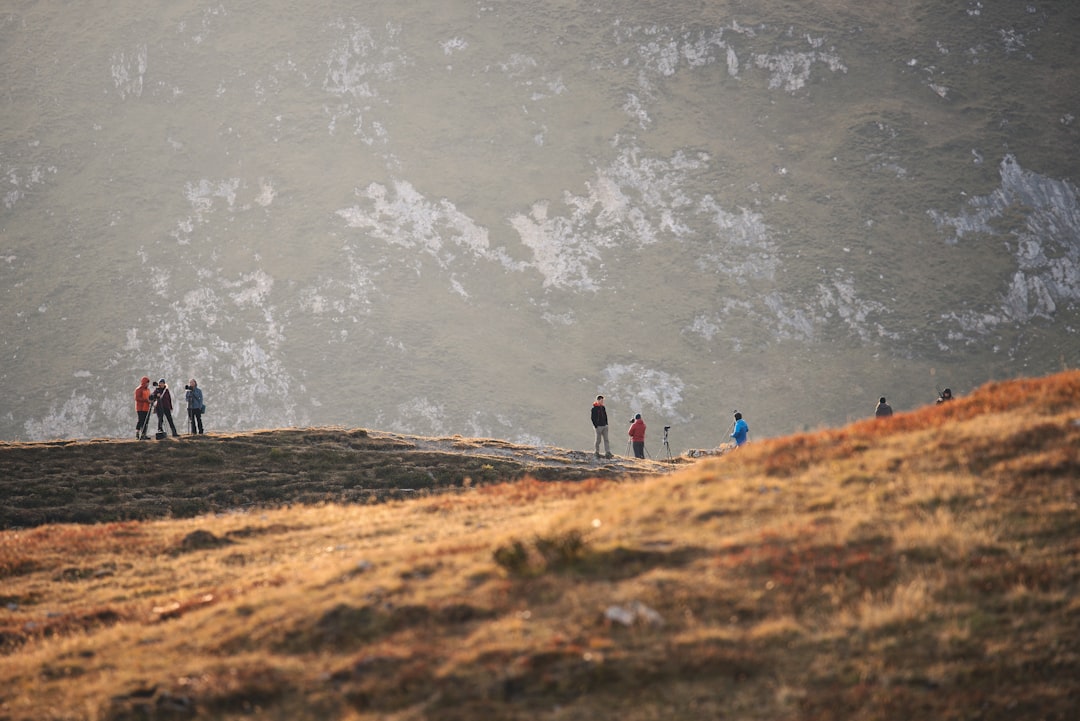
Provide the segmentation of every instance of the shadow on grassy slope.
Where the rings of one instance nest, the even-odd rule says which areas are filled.
[[[459,439],[410,439],[382,434],[375,438],[363,429],[292,429],[225,435],[185,437],[178,441],[147,442],[104,440],[69,442],[0,444],[0,491],[5,501],[0,510],[0,528],[30,527],[50,523],[90,523],[172,517],[183,518],[230,510],[328,503],[377,503],[529,477],[564,481],[652,474],[663,468],[657,464],[641,465],[622,458],[619,463],[596,464],[587,454],[529,448],[500,442]]]

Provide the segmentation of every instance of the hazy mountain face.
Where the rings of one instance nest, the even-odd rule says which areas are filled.
[[[648,449],[657,454],[662,426],[670,425],[674,452],[725,440],[733,408],[745,413],[753,438],[870,415],[880,394],[899,410],[934,401],[936,387],[964,391],[991,378],[1043,373],[1080,362],[1080,206],[1076,182],[1080,143],[1080,6],[1073,0],[933,2],[691,2],[345,1],[45,3],[13,0],[0,13],[0,180],[0,438],[11,439],[129,435],[134,432],[133,390],[142,375],[167,378],[176,396],[193,376],[205,391],[209,430],[339,424],[427,434],[464,434],[591,448],[590,403],[598,392],[606,395],[616,444],[636,411],[649,423]]]

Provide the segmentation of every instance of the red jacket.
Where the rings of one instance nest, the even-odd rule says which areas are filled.
[[[145,376],[141,378],[140,385],[134,392],[135,405],[137,411],[150,411],[150,402],[149,398],[150,394],[149,386],[150,382],[149,378]]]
[[[646,425],[642,419],[638,418],[634,422],[630,427],[628,434],[634,442],[644,442],[645,438]]]

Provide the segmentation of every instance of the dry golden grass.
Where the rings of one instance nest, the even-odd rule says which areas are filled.
[[[185,519],[41,527],[0,533],[0,719],[270,718],[275,719],[910,719],[1068,719],[1080,705],[1080,372],[994,385],[952,403],[837,429],[767,441],[654,478],[563,483],[526,480],[377,505],[320,504],[238,511]]]

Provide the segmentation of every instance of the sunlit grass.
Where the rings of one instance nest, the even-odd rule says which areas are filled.
[[[661,476],[642,479],[480,484],[458,492],[379,503],[254,506],[213,516],[35,528],[0,533],[0,719],[126,719],[193,715],[205,718],[621,718],[909,718],[913,707],[929,718],[965,717],[976,706],[989,718],[1065,718],[1076,697],[1080,655],[1080,536],[1076,522],[1080,497],[1080,372],[989,387],[964,399],[875,422],[765,442]],[[267,455],[273,432],[258,438]]]

